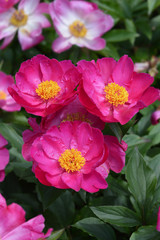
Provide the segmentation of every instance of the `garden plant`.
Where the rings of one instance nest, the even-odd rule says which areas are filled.
[[[14,0],[0,0],[0,240],[88,240],[160,240],[160,88],[160,0],[154,0]]]

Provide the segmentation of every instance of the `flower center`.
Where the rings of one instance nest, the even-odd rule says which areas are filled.
[[[42,99],[47,100],[51,98],[55,98],[61,89],[57,83],[57,82],[50,80],[51,81],[47,81],[49,80],[42,82],[39,84],[38,85],[38,89],[37,87],[36,92]]]
[[[85,26],[81,21],[77,20],[73,22],[69,27],[70,32],[73,36],[78,37],[83,37],[81,38],[85,37],[85,36],[87,32],[87,30]]]
[[[125,88],[122,86],[117,85],[119,84],[113,83],[109,83],[105,88],[104,90],[106,94],[106,96],[105,96],[107,101],[117,107],[118,105],[122,105],[126,103],[128,101],[128,97],[129,95]]]
[[[0,92],[0,100],[5,100],[7,96],[5,92],[1,91]]]
[[[78,120],[79,121],[86,122],[92,125],[92,122],[87,118],[86,118],[85,114],[84,114],[77,112],[78,113],[67,114],[67,117],[66,118],[62,120],[62,122],[69,121],[74,121]]]
[[[81,152],[76,149],[68,149],[64,151],[59,158],[59,162],[61,167],[65,169],[69,174],[70,170],[71,172],[80,171],[80,169],[84,166],[85,162],[85,159],[86,158],[82,157]]]
[[[24,26],[27,22],[28,18],[28,17],[24,12],[22,9],[20,10],[15,10],[15,11],[12,16],[10,20],[10,23],[15,26],[18,27]]]

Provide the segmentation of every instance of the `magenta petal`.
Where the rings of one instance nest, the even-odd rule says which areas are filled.
[[[64,189],[68,189],[69,188],[64,182],[62,179],[62,175],[57,175],[53,176],[48,174],[46,174],[46,178],[49,183],[53,186],[57,188]]]
[[[82,188],[83,189],[88,192],[93,193],[99,191],[99,189],[103,189],[107,188],[108,184],[107,183],[100,173],[96,172],[97,171],[93,171],[89,174],[83,175]]]
[[[140,101],[141,101],[147,106],[148,106],[154,102],[159,99],[160,95],[160,90],[158,89],[153,88],[155,87],[149,87],[144,93],[140,99]]]
[[[62,179],[65,184],[70,188],[71,188],[78,192],[81,188],[82,176],[83,176],[81,172],[70,173],[64,172],[62,175]]]
[[[45,172],[43,171],[37,166],[34,171],[36,178],[43,184],[47,186],[51,186],[52,184],[47,180]]]
[[[101,75],[106,85],[108,82],[109,78],[110,78],[113,71],[116,65],[116,61],[112,58],[101,58],[103,59],[98,59],[97,62],[97,66],[99,69]]]
[[[113,75],[113,79],[115,83],[121,85],[119,86],[123,86],[128,85],[129,86],[131,79],[131,78],[133,74],[134,65],[131,59],[131,57],[130,59],[127,55],[123,55],[125,56],[121,57],[117,64],[115,68],[112,77]]]
[[[9,151],[7,149],[3,148],[4,149],[0,149],[0,170],[4,170],[4,169],[8,163],[9,161]]]
[[[8,144],[7,140],[0,134],[0,148],[1,148]]]
[[[134,72],[132,81],[129,87],[129,99],[138,99],[149,86],[153,83],[154,80],[155,79],[148,74],[144,73],[135,73]]]
[[[0,210],[1,208],[0,215],[0,220],[1,218],[0,225],[0,235],[2,238],[3,239],[5,238],[7,234],[17,227],[25,222],[25,212],[22,207],[17,204],[13,203],[8,206],[7,205],[5,206],[3,202],[3,207],[0,203]]]
[[[120,122],[122,125],[127,123],[137,112],[145,107],[146,107],[144,103],[141,101],[139,101],[135,106],[131,107],[130,107],[127,105],[120,107],[117,109],[115,107],[113,114],[114,118],[118,121],[116,122]]]
[[[125,152],[127,150],[127,145],[123,140],[121,145],[117,138],[113,136],[104,136],[105,142],[106,143],[109,150],[109,153],[107,161],[109,168],[113,171],[117,173],[121,172],[121,171],[125,164]],[[123,150],[125,149],[125,151]]]

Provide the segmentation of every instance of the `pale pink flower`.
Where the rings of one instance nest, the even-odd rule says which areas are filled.
[[[98,59],[96,64],[95,61],[88,62],[82,59],[78,64],[78,68],[82,75],[82,80],[78,88],[79,97],[80,101],[86,108],[89,112],[98,116],[105,122],[119,122],[122,124],[126,124],[139,110],[144,108],[151,104],[159,98],[160,91],[154,87],[150,87],[154,80],[149,74],[145,73],[138,73],[134,72],[134,65],[131,59],[125,54],[118,62],[111,58],[106,58]]]
[[[9,75],[4,74],[6,73],[0,72],[0,108],[4,110],[9,112],[18,111],[21,109],[21,106],[15,102],[15,101],[11,96],[8,91],[8,87],[12,85],[14,82],[13,76]]]
[[[35,115],[43,116],[47,116],[48,114],[53,113],[60,109],[71,101],[76,93],[75,89],[78,84],[80,80],[81,76],[76,67],[72,64],[70,60],[66,60],[59,62],[55,59],[50,59],[43,55],[38,55],[29,60],[22,63],[18,73],[16,75],[16,85],[14,85],[8,89],[10,94],[15,100],[18,103],[25,108],[26,111]]]
[[[149,61],[144,62],[136,63],[134,65],[134,71],[137,72],[142,72],[149,69]]]
[[[5,147],[5,145],[9,144],[8,143],[6,139],[0,134],[0,182],[2,182],[4,180],[5,176],[5,168],[9,161],[9,152]]]
[[[33,160],[34,168],[35,175],[41,183],[45,185],[52,186],[63,189],[71,188],[75,190],[75,191],[79,191],[81,188],[89,192],[96,192],[100,189],[104,189],[108,186],[102,174],[95,169],[102,164],[107,158],[108,154],[108,150],[106,145],[104,141],[103,135],[100,130],[96,128],[92,128],[89,123],[83,122],[75,121],[73,122],[67,122],[61,123],[59,129],[55,126],[51,127],[46,133],[36,139],[33,143],[31,149],[31,156]]]
[[[50,26],[50,22],[47,19],[43,14],[44,13],[48,13],[48,7],[47,3],[40,3],[40,0],[21,0],[18,6],[18,9],[12,8],[5,12],[0,14],[0,40],[4,39],[4,40],[0,48],[0,49],[4,49],[13,39],[17,31],[18,31],[18,37],[22,50],[25,50],[37,44],[43,40],[44,38],[42,34],[42,29]]]
[[[105,40],[101,38],[102,35],[113,27],[113,20],[111,16],[105,14],[100,10],[98,9],[97,4],[84,1],[78,1],[60,0],[56,0],[50,4],[50,14],[52,18],[55,28],[59,36],[53,43],[52,47],[53,51],[57,52],[59,53],[68,49],[74,44],[80,47],[86,47],[93,50],[99,50],[104,48],[106,44]]]
[[[21,206],[15,203],[13,203],[7,206],[6,201],[2,195],[0,193],[0,239],[3,240],[23,240],[34,240],[43,239],[46,237],[50,236],[52,229],[49,229],[47,233],[45,234],[42,232],[44,227],[45,227],[44,222],[44,216],[40,215],[31,219],[26,222],[25,221],[25,212]]]
[[[19,2],[19,0],[18,0],[0,0],[0,13],[7,11],[9,8],[14,7],[12,6]]]

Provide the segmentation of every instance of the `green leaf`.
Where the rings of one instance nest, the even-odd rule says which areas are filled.
[[[130,240],[160,240],[160,233],[157,231],[155,226],[143,226],[141,227],[135,232],[131,235]]]
[[[0,125],[0,132],[9,143],[11,143],[12,147],[15,147],[20,153],[22,148],[23,142],[22,137],[19,135],[17,133],[14,129],[11,124],[6,124],[1,122]]]
[[[101,240],[107,239],[108,240],[116,240],[116,237],[114,232],[112,228],[108,225],[96,218],[90,217],[91,218],[86,218],[81,220],[77,222],[73,225],[72,226],[82,230],[83,231],[87,233],[91,236],[96,237],[96,239]]]
[[[147,0],[148,6],[148,14],[150,15],[153,11],[155,9],[159,6],[160,6],[160,0]]]
[[[47,214],[46,218],[50,221],[51,226],[54,226],[55,229],[65,228],[71,225],[74,217],[75,211],[75,206],[71,192],[67,190],[64,192],[64,190],[62,190],[63,192],[48,208],[47,210]],[[60,190],[59,188],[58,190]]]
[[[105,38],[107,41],[108,42],[119,42],[129,40],[132,38],[135,38],[139,36],[137,33],[128,31],[129,30],[121,29],[115,29],[113,30],[112,30],[105,34]]]
[[[48,208],[63,192],[64,194],[64,190],[59,189],[49,186],[45,186],[38,182],[38,183],[36,187],[36,188],[38,195],[39,200],[42,202],[44,210]]]
[[[133,147],[143,144],[145,144],[151,141],[149,140],[151,139],[147,138],[149,139],[141,137],[135,134],[128,134],[126,135],[125,135],[123,139],[128,145],[128,147]]]
[[[63,233],[65,230],[66,229],[60,229],[62,230],[54,231],[52,235],[51,233],[51,236],[46,240],[55,240],[59,239],[59,238]]]
[[[151,26],[154,28],[160,27],[160,15],[159,15],[155,16],[155,17],[151,19]]]
[[[125,19],[125,24],[126,28],[129,32],[133,33],[132,37],[130,39],[131,44],[134,44],[136,37],[136,28],[134,23],[133,20],[129,19]]]
[[[97,217],[104,221],[105,222],[119,226],[125,227],[129,227],[138,226],[141,224],[140,220],[135,212],[125,207],[121,206],[99,206],[97,207],[91,207],[91,209]]]
[[[115,135],[118,139],[119,142],[121,142],[123,134],[119,124],[117,123],[108,123],[109,126]]]
[[[135,199],[136,200],[141,212],[142,216],[144,220],[150,208],[150,206],[156,186],[157,180],[153,171],[147,166],[145,161],[142,156],[137,149],[134,149],[128,162],[126,169],[126,178],[128,182],[130,192],[131,192]]]

